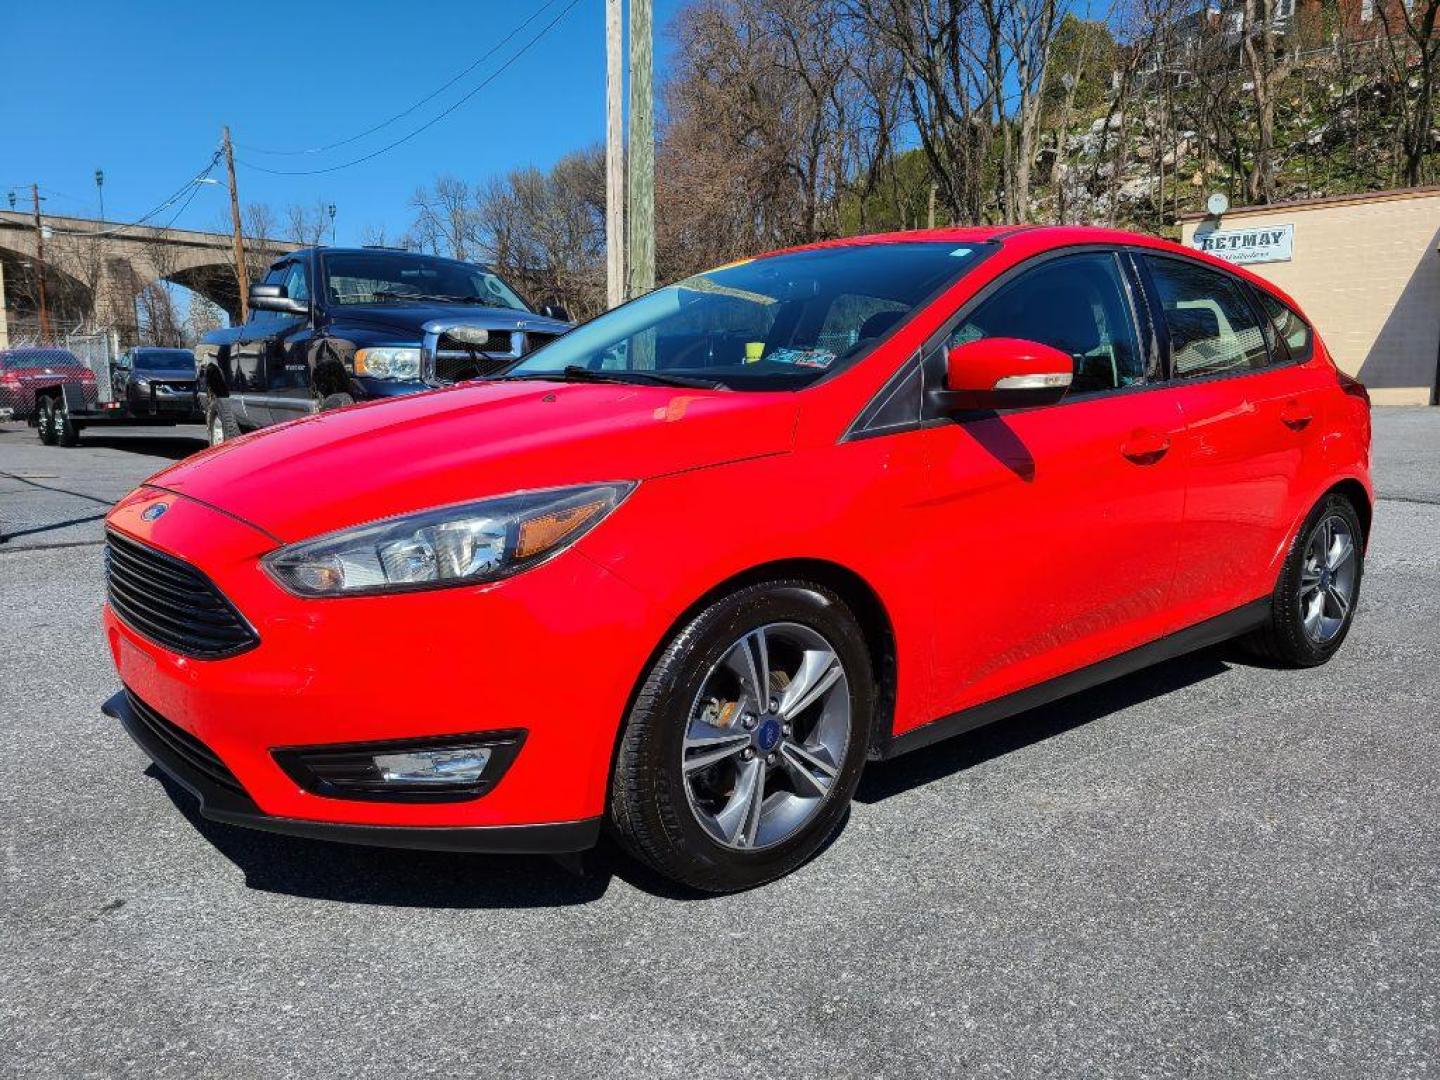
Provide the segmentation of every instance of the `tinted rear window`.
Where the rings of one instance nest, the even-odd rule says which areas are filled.
[[[14,369],[40,367],[80,367],[84,366],[78,358],[67,350],[50,348],[19,348],[0,352],[0,368]]]

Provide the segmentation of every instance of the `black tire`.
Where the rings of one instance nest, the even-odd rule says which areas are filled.
[[[58,446],[64,447],[76,447],[79,443],[79,434],[81,427],[73,419],[66,408],[57,407],[56,412],[57,423],[56,428]]]
[[[1355,506],[1344,495],[1330,494],[1312,510],[1292,542],[1272,597],[1270,614],[1267,623],[1244,640],[1245,647],[1262,659],[1284,667],[1306,668],[1324,664],[1336,653],[1348,635],[1359,599],[1364,567],[1364,533]],[[1335,519],[1343,522],[1353,540],[1354,575],[1348,606],[1337,629],[1326,640],[1318,640],[1307,631],[1302,610],[1302,582],[1307,550],[1322,524]]]
[[[226,398],[210,397],[206,408],[207,439],[212,446],[237,438],[241,432],[233,411],[233,403]]]
[[[56,408],[54,398],[49,396],[43,396],[36,403],[37,433],[43,445],[54,446],[58,444],[58,428]]]
[[[328,395],[322,399],[319,405],[319,412],[327,411],[355,404],[355,400],[351,394],[342,392]]]
[[[811,858],[840,828],[866,760],[877,697],[869,650],[859,622],[839,596],[824,587],[799,579],[749,585],[712,603],[673,636],[651,668],[637,694],[618,747],[610,801],[611,822],[625,848],[665,877],[700,891],[716,893],[742,891],[786,875]],[[711,669],[737,640],[755,628],[778,622],[798,623],[824,636],[844,666],[849,686],[851,714],[848,743],[829,794],[798,832],[770,846],[746,851],[722,845],[700,824],[690,806],[681,766],[685,733],[693,705]]]

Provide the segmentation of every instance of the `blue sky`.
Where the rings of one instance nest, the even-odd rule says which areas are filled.
[[[459,73],[543,6],[547,0],[434,0],[321,2],[282,4],[53,1],[7,5],[0,27],[0,196],[34,179],[48,195],[45,212],[93,215],[97,209],[94,169],[103,166],[106,218],[130,221],[162,202],[205,165],[229,122],[240,160],[279,169],[319,168],[349,161],[399,138],[433,117],[497,69],[571,2],[555,0],[507,45],[444,94],[371,136],[323,154],[269,157],[246,147],[301,149],[343,140],[402,111]],[[450,115],[402,146],[362,164],[324,175],[274,176],[238,165],[241,200],[269,202],[282,217],[289,203],[335,202],[339,243],[358,242],[367,225],[384,225],[396,237],[412,219],[406,204],[415,187],[446,171],[473,182],[523,164],[547,165],[567,152],[604,138],[604,0],[579,0],[571,11],[508,69]],[[202,188],[174,224],[198,228],[218,227],[229,213],[223,187]],[[655,0],[657,77],[669,53],[666,26],[682,0]]]

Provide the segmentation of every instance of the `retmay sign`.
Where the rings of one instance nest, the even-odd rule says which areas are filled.
[[[1206,233],[1196,232],[1192,242],[1195,248],[1236,264],[1247,264],[1290,261],[1293,254],[1294,224],[1283,224],[1213,231]]]

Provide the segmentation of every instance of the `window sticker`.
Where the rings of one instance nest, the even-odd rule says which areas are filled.
[[[950,252],[951,257],[967,257],[972,254],[974,248],[964,247],[959,247]]]
[[[789,364],[802,367],[827,368],[836,360],[836,353],[830,350],[818,348],[807,349],[799,348],[779,348],[770,353],[767,359],[775,363]]]

